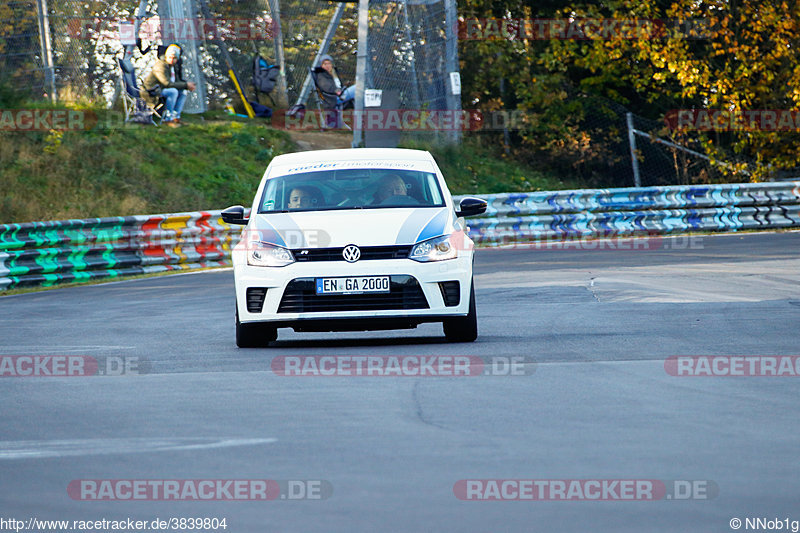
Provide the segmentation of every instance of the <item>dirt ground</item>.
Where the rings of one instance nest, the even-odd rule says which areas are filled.
[[[346,131],[293,131],[289,134],[302,150],[317,150],[343,148],[350,148],[352,140],[352,132]]]

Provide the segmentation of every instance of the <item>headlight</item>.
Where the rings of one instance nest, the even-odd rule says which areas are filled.
[[[292,252],[285,248],[265,243],[258,241],[251,241],[247,250],[247,263],[251,266],[274,267],[282,267],[295,262]]]
[[[458,251],[451,241],[451,235],[446,235],[421,242],[415,245],[412,249],[409,256],[410,259],[421,262],[440,261],[457,258]]]

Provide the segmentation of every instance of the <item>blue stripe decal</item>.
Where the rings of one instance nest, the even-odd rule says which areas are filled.
[[[403,224],[398,232],[396,240],[396,244],[416,244],[419,232],[419,228],[423,227],[438,215],[439,211],[432,211],[428,209],[415,209],[408,217]]]
[[[295,220],[292,214],[281,213],[274,215],[274,226],[281,236],[285,247],[293,249],[304,248],[309,247],[305,240],[306,232],[302,231],[300,227]]]
[[[259,236],[260,241],[268,244],[272,244],[277,246],[286,247],[286,243],[280,234],[271,223],[266,220],[266,217],[259,220],[256,226]]]
[[[437,237],[444,234],[446,225],[448,218],[448,212],[446,208],[440,211],[422,230],[416,238],[416,242],[420,242],[435,237]]]

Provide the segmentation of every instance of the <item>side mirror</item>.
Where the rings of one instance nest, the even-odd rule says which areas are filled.
[[[485,200],[479,198],[469,197],[465,197],[460,201],[459,208],[456,212],[456,217],[465,217],[478,215],[485,212],[488,204]]]
[[[234,225],[246,225],[248,222],[250,220],[244,217],[245,208],[240,205],[235,205],[237,206],[232,206],[222,211],[221,216],[222,220],[226,223]]]

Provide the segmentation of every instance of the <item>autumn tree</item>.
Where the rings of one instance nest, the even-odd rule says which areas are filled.
[[[511,3],[500,6],[480,0],[464,0],[459,12],[463,17],[534,18],[565,20],[607,20],[645,22],[639,34],[621,31],[616,34],[540,40],[520,38],[461,41],[461,54],[466,88],[472,105],[488,111],[499,107],[523,109],[527,118],[516,136],[517,146],[535,156],[548,154],[552,160],[573,169],[609,156],[602,148],[604,142],[584,124],[587,114],[596,112],[599,100],[617,103],[644,117],[662,122],[672,109],[718,109],[734,114],[752,110],[797,110],[800,105],[800,63],[798,55],[798,5],[793,2],[769,4],[753,0],[668,2],[623,0],[601,3]],[[713,131],[662,131],[663,136],[678,135],[687,143],[694,143],[720,163],[720,170],[733,180],[766,178],[781,169],[794,169],[800,165],[797,131],[769,131],[757,123],[748,129],[717,129]],[[501,79],[506,90],[500,93]]]

